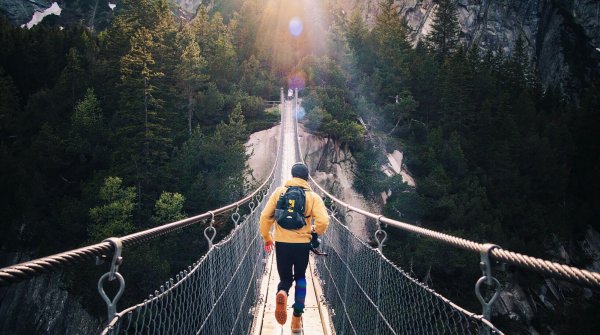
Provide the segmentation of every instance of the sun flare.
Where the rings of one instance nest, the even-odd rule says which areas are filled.
[[[323,2],[312,0],[300,0],[296,1],[286,0],[267,0],[260,17],[260,21],[256,35],[257,50],[261,50],[263,57],[272,61],[272,72],[279,74],[289,74],[303,57],[313,54],[323,54],[325,50],[325,34],[327,23],[323,19]]]

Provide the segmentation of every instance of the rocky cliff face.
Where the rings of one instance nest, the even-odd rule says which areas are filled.
[[[305,161],[313,173],[313,179],[318,183],[338,198],[351,205],[360,208],[368,209],[373,212],[381,212],[381,205],[368,200],[353,190],[352,185],[353,185],[356,162],[349,150],[342,148],[336,143],[329,139],[317,136],[304,131],[303,127],[299,126],[299,137],[300,145]],[[356,213],[350,212],[343,216],[346,224],[353,233],[363,240],[367,241],[372,239],[372,233],[376,228],[373,220],[369,220],[362,215]],[[339,208],[340,213],[346,213],[345,209]]]
[[[475,45],[484,50],[502,50],[507,54],[511,53],[518,37],[522,35],[530,51],[531,61],[539,71],[544,86],[558,86],[566,96],[577,96],[577,92],[594,76],[600,75],[600,1],[593,0],[456,0],[462,39],[468,47]],[[120,0],[73,1],[55,0],[64,11],[57,20],[61,25],[80,23],[99,30],[108,23],[113,13],[107,4],[112,3],[118,5]],[[413,31],[413,41],[416,43],[429,33],[437,4],[434,0],[395,0],[399,9],[399,15],[405,18]],[[0,12],[19,25],[27,23],[35,11],[41,12],[52,4],[51,0],[5,0],[0,2]],[[348,13],[356,8],[360,10],[369,25],[373,26],[379,3],[386,0],[328,0],[339,4]],[[214,0],[171,0],[177,16],[187,19],[193,17],[199,5],[205,1],[209,7],[220,1]]]
[[[305,132],[302,126],[299,126],[299,134],[301,150],[304,154],[304,158],[313,176],[318,183],[346,202],[356,207],[368,209],[376,212],[381,210],[381,205],[368,201],[352,189],[354,177],[354,168],[356,163],[349,150],[341,148],[331,140]],[[249,179],[254,182],[261,182],[268,174],[276,157],[279,126],[252,134],[246,146],[249,157],[248,162],[251,172]],[[371,239],[374,226],[365,217],[356,213],[349,213],[345,218],[346,223],[353,233],[365,241]]]
[[[25,24],[30,21],[36,12],[40,13],[49,8],[55,1],[60,7],[63,13],[57,18],[53,18],[54,22],[63,26],[82,24],[92,29],[99,30],[104,29],[112,19],[114,14],[114,10],[119,6],[120,0],[2,0],[0,3],[0,14],[4,15],[13,23],[20,26]],[[204,0],[169,0],[175,15],[185,20],[191,19],[195,14],[198,7]]]
[[[250,174],[248,178],[251,183],[260,183],[267,178],[276,159],[280,130],[280,125],[251,134],[249,139],[246,143],[246,153],[248,156],[248,166],[250,169]]]
[[[16,24],[21,25],[26,23],[30,21],[35,11],[36,12],[40,12],[50,7],[51,5],[51,1],[47,0],[24,1],[20,0],[3,0],[0,4],[0,13],[6,16],[8,19]]]
[[[54,273],[34,278],[24,282],[0,289],[0,334],[63,334],[67,335],[86,334],[98,334],[102,328],[102,322],[88,314],[78,301],[64,289],[62,274]],[[27,259],[19,259],[19,255],[8,255],[8,265],[24,261]],[[5,264],[4,259],[1,264]]]
[[[566,0],[562,1],[550,0],[456,0],[461,28],[461,38],[468,47],[475,45],[484,50],[502,50],[507,54],[511,53],[518,37],[522,35],[530,51],[531,61],[539,69],[543,85],[558,85],[567,96],[577,92],[585,82],[598,73],[598,62],[600,58],[600,2],[596,0]],[[429,33],[437,4],[432,0],[396,0],[400,16],[406,18],[408,24],[413,31],[412,40],[416,43]],[[368,24],[372,26],[378,10],[378,5],[382,0],[341,0],[340,5],[348,12],[356,8],[360,10]]]
[[[564,1],[542,0],[456,0],[463,40],[470,46],[476,44],[482,47],[495,49],[499,47],[507,52],[511,51],[518,36],[522,34],[533,48],[538,41],[536,37],[551,32],[547,29],[554,16],[567,18],[580,27],[589,39],[592,46],[600,47],[600,2],[593,0],[568,0]],[[400,16],[406,18],[408,24],[412,29],[415,42],[419,40],[429,32],[432,20],[435,14],[436,0],[396,0]],[[373,26],[379,3],[387,0],[342,0],[341,5],[348,11],[358,8],[363,14],[368,24]]]
[[[566,282],[548,278],[533,283],[520,280],[515,273],[508,273],[498,300],[493,307],[493,320],[501,320],[497,323],[506,334],[584,334],[595,333],[597,329],[593,329],[597,315],[598,297],[592,290]],[[552,259],[564,264],[570,264],[574,258],[585,257],[591,261],[586,269],[598,272],[600,268],[600,233],[589,227],[582,241],[576,246],[565,246],[556,239],[556,243],[548,248],[553,255]]]

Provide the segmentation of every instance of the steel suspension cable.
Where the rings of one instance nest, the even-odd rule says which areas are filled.
[[[600,273],[574,267],[534,257],[503,249],[499,247],[494,247],[489,252],[490,256],[495,260],[517,266],[543,274],[563,279],[596,289],[600,289]],[[425,236],[443,243],[462,249],[479,253],[487,249],[487,244],[480,243],[406,223],[399,221],[355,207],[339,199],[331,194],[320,185],[310,176],[311,182],[322,192],[333,201],[348,210],[379,221],[393,227],[409,232]],[[297,151],[299,155],[298,159],[304,162],[302,155],[302,151],[299,144],[299,140],[296,141]],[[298,127],[296,121],[295,126],[296,137],[298,140]]]
[[[499,335],[503,334],[485,316],[473,313],[459,306],[411,276],[384,256],[382,252],[382,246],[387,234],[382,230],[374,236],[380,247],[374,248],[362,239],[353,234],[349,227],[340,221],[339,213],[334,207],[335,201],[329,210],[330,224],[326,233],[321,238],[323,251],[327,253],[328,257],[315,257],[316,273],[323,289],[324,300],[331,311],[332,326],[338,333],[349,334],[479,334],[485,333]],[[297,161],[304,161],[300,150],[299,141],[296,141]],[[322,187],[312,180],[317,192]],[[294,123],[294,132],[298,135],[298,125]],[[375,219],[383,217],[376,214]]]
[[[0,269],[0,286],[6,286],[36,277],[43,274],[52,272],[106,255],[114,251],[114,246],[109,242],[105,241],[99,243],[17,264]],[[245,197],[235,202],[214,210],[174,222],[121,237],[121,241],[124,247],[128,247],[143,244],[152,240],[198,223],[213,216],[229,211],[249,202],[253,199],[263,190],[270,185],[269,181],[273,180],[278,163],[280,150],[277,150],[277,155],[272,168],[268,176],[259,187]]]
[[[236,225],[226,238],[215,244],[210,246],[208,251],[197,261],[169,280],[144,301],[109,316],[109,323],[101,334],[246,334],[252,326],[252,312],[258,300],[260,285],[265,266],[262,240],[257,222],[269,195],[280,183],[280,174],[272,172],[269,184],[249,202],[250,213],[240,222],[234,219]],[[280,171],[282,162],[282,147],[283,127],[281,127],[276,158],[275,171]]]
[[[600,289],[600,273],[590,271],[522,254],[497,247],[491,249],[490,256],[496,260],[538,272],[544,274],[560,278],[594,288]],[[472,241],[462,238],[439,232],[392,219],[366,211],[348,204],[332,195],[321,186],[314,181],[311,176],[312,183],[333,201],[349,210],[379,221],[393,227],[409,232],[425,236],[443,243],[462,249],[475,252],[480,252],[485,249],[485,244]]]

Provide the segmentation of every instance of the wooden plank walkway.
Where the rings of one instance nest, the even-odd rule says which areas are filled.
[[[275,306],[275,297],[279,278],[276,265],[274,252],[268,257],[265,274],[262,281],[260,295],[262,302],[256,310],[254,325],[253,335],[286,335],[291,334],[290,327],[292,312],[292,306],[294,298],[294,287],[292,287],[289,293],[288,304],[288,316],[286,324],[282,326],[276,321],[274,316]],[[333,335],[328,310],[318,297],[322,297],[322,291],[318,281],[315,277],[314,272],[314,262],[312,254],[307,271],[307,294],[305,304],[306,305],[303,317],[303,334],[308,335]]]
[[[261,283],[259,299],[260,302],[254,312],[254,322],[251,335],[287,335],[291,333],[290,325],[292,314],[292,306],[294,299],[294,287],[290,289],[288,300],[288,317],[285,325],[278,324],[274,316],[276,291],[279,280],[274,251],[267,258],[266,270]],[[313,257],[311,253],[307,274],[307,296],[305,302],[305,311],[303,317],[303,335],[334,335],[327,307],[317,298],[322,296],[322,291],[318,281],[314,276],[315,269]],[[293,112],[297,101],[286,101],[281,107],[283,115],[282,125],[284,135],[282,145],[285,149],[281,158],[281,181],[291,179],[291,168],[295,161],[295,138]]]

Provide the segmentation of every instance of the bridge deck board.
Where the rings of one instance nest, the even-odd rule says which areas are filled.
[[[288,306],[288,319],[285,325],[281,326],[275,319],[274,315],[275,307],[275,298],[276,290],[279,279],[275,262],[275,257],[273,254],[269,256],[267,263],[267,270],[264,275],[261,290],[261,294],[263,298],[263,303],[257,310],[258,314],[255,318],[256,328],[253,335],[286,335],[291,334],[290,329],[290,324],[292,312],[292,306],[294,298],[294,287],[292,287],[289,293]],[[329,323],[329,316],[327,313],[327,308],[317,298],[321,293],[321,289],[318,282],[314,277],[314,264],[312,258],[309,267],[307,270],[307,295],[305,303],[305,312],[303,318],[303,326],[304,334],[317,335],[328,335],[332,334]]]
[[[290,325],[294,292],[294,288],[290,289],[288,303],[288,322],[281,327],[274,318],[276,289],[279,281],[274,252],[267,258],[266,271],[261,283],[260,295],[263,303],[256,307],[252,335],[276,335],[290,334]],[[305,303],[305,312],[303,317],[304,325],[304,334],[317,335],[329,335],[333,334],[331,327],[330,319],[326,306],[316,298],[322,296],[320,285],[314,274],[314,261],[311,256],[309,267],[307,271],[307,295]],[[296,154],[293,109],[298,101],[287,101],[280,107],[283,114],[283,143],[281,144],[284,149],[282,153],[280,172],[282,181],[288,180],[291,176],[291,168],[295,161]]]

